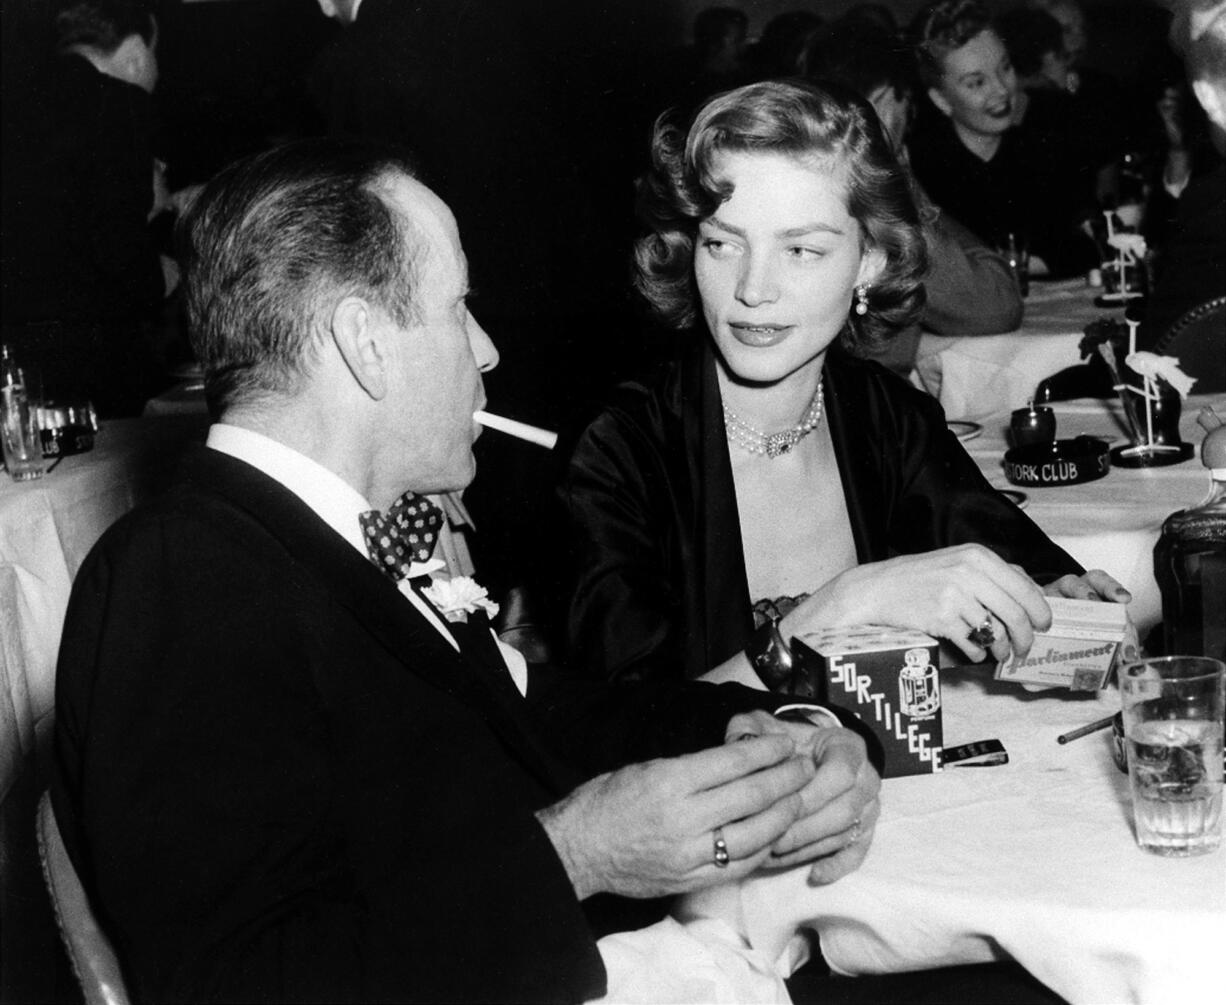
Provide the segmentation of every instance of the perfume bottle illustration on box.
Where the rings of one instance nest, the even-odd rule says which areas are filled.
[[[940,696],[937,669],[930,661],[928,649],[916,648],[904,651],[905,664],[899,674],[899,704],[903,713],[914,719],[930,717],[940,708]]]

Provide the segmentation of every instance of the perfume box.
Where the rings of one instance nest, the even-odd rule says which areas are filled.
[[[1031,649],[1025,657],[1013,656],[997,665],[996,679],[1081,691],[1099,690],[1108,682],[1117,650],[1130,632],[1125,606],[1113,603],[1050,597],[1046,599],[1052,611],[1052,623],[1048,631],[1036,635]]]
[[[879,738],[885,753],[884,778],[939,772],[943,739],[937,640],[923,633],[885,626],[869,625],[806,633],[792,639],[792,651],[807,675],[818,683],[821,700],[855,713]]]

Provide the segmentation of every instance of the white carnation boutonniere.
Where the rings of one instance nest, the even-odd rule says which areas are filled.
[[[499,613],[500,606],[488,598],[488,591],[469,576],[458,576],[450,579],[437,579],[421,591],[447,620],[453,622],[465,622],[468,615],[474,613],[479,609],[484,611],[491,620]]]

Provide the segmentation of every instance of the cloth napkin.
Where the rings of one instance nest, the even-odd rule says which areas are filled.
[[[792,1002],[782,979],[767,956],[753,949],[726,917],[693,917],[683,921],[672,917],[640,930],[606,936],[597,943],[608,974],[607,994],[596,1001],[603,1005],[656,1005],[662,1003],[701,1005],[748,1005],[753,1002],[786,1005]],[[733,909],[740,900],[733,894],[724,905]],[[736,890],[734,885],[723,889]]]

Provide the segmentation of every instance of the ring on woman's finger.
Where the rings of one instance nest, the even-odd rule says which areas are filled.
[[[971,630],[968,635],[968,640],[986,650],[997,641],[993,625],[993,618],[989,614],[982,622]]]
[[[717,826],[713,832],[713,857],[714,865],[718,868],[725,868],[729,865],[730,858],[728,850],[723,834],[722,827]]]
[[[862,835],[862,822],[860,818],[856,818],[853,822],[850,836],[845,846],[849,848],[855,845],[859,840]]]

